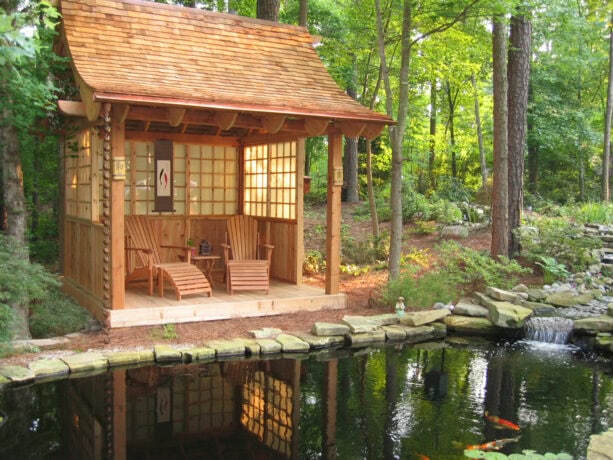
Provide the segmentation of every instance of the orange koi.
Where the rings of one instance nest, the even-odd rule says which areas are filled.
[[[421,460],[430,460],[430,458],[428,456],[420,454],[417,454],[417,457]]]
[[[481,450],[485,451],[498,450],[507,444],[514,442],[517,442],[517,438],[507,438],[493,441],[482,444],[474,445],[470,445],[465,448],[467,450]]]
[[[516,424],[512,422],[497,416],[490,415],[486,410],[484,416],[486,420],[497,425],[501,428],[505,428],[510,429],[515,431],[519,431],[520,427]]]

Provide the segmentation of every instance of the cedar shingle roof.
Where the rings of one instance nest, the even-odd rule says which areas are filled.
[[[96,101],[118,101],[188,107],[236,110],[244,112],[275,113],[388,123],[392,121],[386,116],[369,110],[347,96],[332,79],[314,50],[312,38],[304,28],[237,16],[138,0],[61,0],[63,26],[69,53],[79,76],[91,90]]]

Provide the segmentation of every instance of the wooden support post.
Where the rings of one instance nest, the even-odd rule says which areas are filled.
[[[341,238],[341,215],[342,217],[341,192],[343,180],[342,155],[342,134],[337,131],[330,131],[328,135],[328,169],[327,208],[327,228],[326,251],[326,272],[325,293],[329,295],[339,293],[340,283],[340,260]]]
[[[111,152],[113,168],[120,168],[122,159],[124,167],[124,179],[113,177],[111,184],[111,247],[112,279],[112,298],[111,309],[123,309],[125,305],[125,252],[124,229],[124,202],[125,168],[125,124],[122,118],[126,112],[125,106],[119,105],[114,105],[111,114]]]
[[[297,179],[296,188],[296,232],[295,237],[296,245],[296,286],[302,285],[303,277],[302,279],[303,263],[305,255],[304,242],[304,173],[305,151],[305,139],[298,139],[296,142],[296,181]]]
[[[337,403],[338,360],[332,359],[324,363],[323,386],[323,419],[322,448],[323,458],[333,460],[337,458],[336,427]]]

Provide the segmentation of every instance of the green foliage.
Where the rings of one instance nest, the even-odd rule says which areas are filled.
[[[319,251],[315,250],[308,250],[305,255],[305,259],[303,265],[303,270],[308,273],[322,273],[325,269],[325,258],[323,254]]]
[[[417,221],[412,229],[412,233],[420,235],[429,235],[434,233],[438,231],[438,226],[436,222],[432,221]]]
[[[375,264],[379,261],[386,260],[389,256],[389,235],[383,232],[378,239],[373,238],[371,234],[366,240],[359,241],[351,237],[343,236],[341,244],[342,246],[342,263],[348,265],[352,264],[363,265]]]
[[[470,458],[490,460],[569,460],[573,460],[572,456],[566,453],[560,453],[556,454],[552,453],[539,454],[532,450],[523,450],[521,454],[515,453],[508,456],[499,452],[488,452],[480,450],[465,450],[464,453],[465,457]]]
[[[433,202],[429,210],[431,219],[443,224],[454,224],[462,221],[463,214],[459,207],[455,203],[445,200],[438,200]]]
[[[164,324],[158,329],[150,329],[150,335],[151,339],[155,341],[160,340],[173,340],[178,338],[179,336],[176,330],[176,324]]]
[[[37,228],[30,234],[29,241],[30,256],[32,260],[38,263],[46,265],[51,265],[57,261],[59,253],[59,233],[57,217],[47,213],[40,216]]]
[[[81,307],[57,288],[52,288],[48,293],[44,301],[32,304],[30,316],[30,332],[34,338],[43,338],[59,336],[78,331],[83,330],[86,326],[91,317],[88,312]]]
[[[11,333],[13,325],[14,319],[14,310],[7,305],[0,302],[0,358],[8,354],[11,350],[10,340],[12,339]]]
[[[424,274],[420,277],[417,277],[412,270],[407,270],[401,274],[398,278],[390,280],[385,287],[382,293],[382,300],[384,304],[390,306],[395,304],[398,297],[405,297],[407,308],[414,309],[424,309],[431,308],[435,303],[440,302],[447,303],[458,297],[458,292],[455,286],[449,279],[448,274],[443,271],[431,271]]]
[[[449,278],[449,282],[463,286],[469,291],[473,291],[478,288],[487,285],[507,289],[516,285],[520,276],[529,274],[532,270],[520,266],[517,261],[502,257],[497,260],[492,259],[487,252],[464,247],[453,241],[446,241],[436,247],[439,252],[442,265]]]
[[[436,199],[449,201],[455,203],[463,203],[472,201],[473,191],[464,184],[459,178],[455,177],[444,176],[438,179],[438,186],[435,193]]]
[[[577,222],[585,224],[587,223],[602,224],[609,224],[613,223],[613,204],[600,202],[588,202],[577,207],[575,206],[569,209],[568,212]]]
[[[416,219],[425,220],[430,219],[430,205],[428,199],[423,195],[415,191],[412,186],[404,185],[402,193],[402,212],[403,222],[406,223]]]
[[[556,261],[555,258],[547,256],[537,256],[538,261],[535,263],[541,267],[543,271],[544,277],[544,282],[548,284],[552,283],[558,280],[562,280],[568,277],[570,274],[564,265]]]
[[[583,270],[595,262],[592,250],[601,247],[601,243],[598,239],[584,235],[582,227],[572,222],[567,218],[542,218],[538,217],[527,220],[527,226],[520,228],[518,232],[522,249],[522,254],[531,262],[542,261],[539,257],[551,257],[572,272]]]

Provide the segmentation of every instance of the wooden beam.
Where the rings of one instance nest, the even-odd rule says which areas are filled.
[[[296,142],[296,164],[299,165],[296,169],[296,207],[296,220],[295,237],[297,246],[295,250],[296,278],[296,286],[302,285],[303,263],[305,257],[304,238],[304,175],[305,153],[305,139],[298,139]]]
[[[386,125],[378,123],[368,123],[365,127],[361,134],[361,136],[368,140],[372,140],[379,136],[382,132],[386,126]]]
[[[322,437],[322,448],[323,458],[328,458],[333,459],[337,458],[337,442],[336,437],[337,419],[337,398],[338,376],[338,359],[332,359],[324,362],[323,389],[322,387],[323,403],[323,410],[324,414],[323,418]]]
[[[348,121],[338,121],[333,125],[341,131],[343,135],[349,138],[355,138],[359,137],[362,133],[366,126],[366,122]]]
[[[167,119],[170,126],[175,127],[179,126],[181,124],[186,113],[186,108],[167,108]]]
[[[237,147],[239,144],[239,140],[237,137],[225,136],[199,135],[195,134],[175,133],[140,131],[126,131],[125,136],[126,140],[149,141],[154,141],[158,139],[164,139],[182,143],[193,143]]]
[[[215,113],[214,117],[217,125],[222,131],[230,130],[234,125],[238,116],[238,112],[227,111],[222,111]]]
[[[272,134],[276,134],[283,126],[287,117],[283,115],[272,114],[262,117],[262,126],[268,133]]]
[[[311,137],[323,135],[326,131],[330,120],[328,119],[314,118],[306,118],[304,121],[304,128],[308,135]]]
[[[336,130],[332,130],[328,135],[328,177],[327,200],[327,221],[326,244],[326,269],[325,294],[338,294],[340,287],[340,273],[341,225],[341,192],[343,181],[342,154],[343,150],[342,145],[342,134]]]

